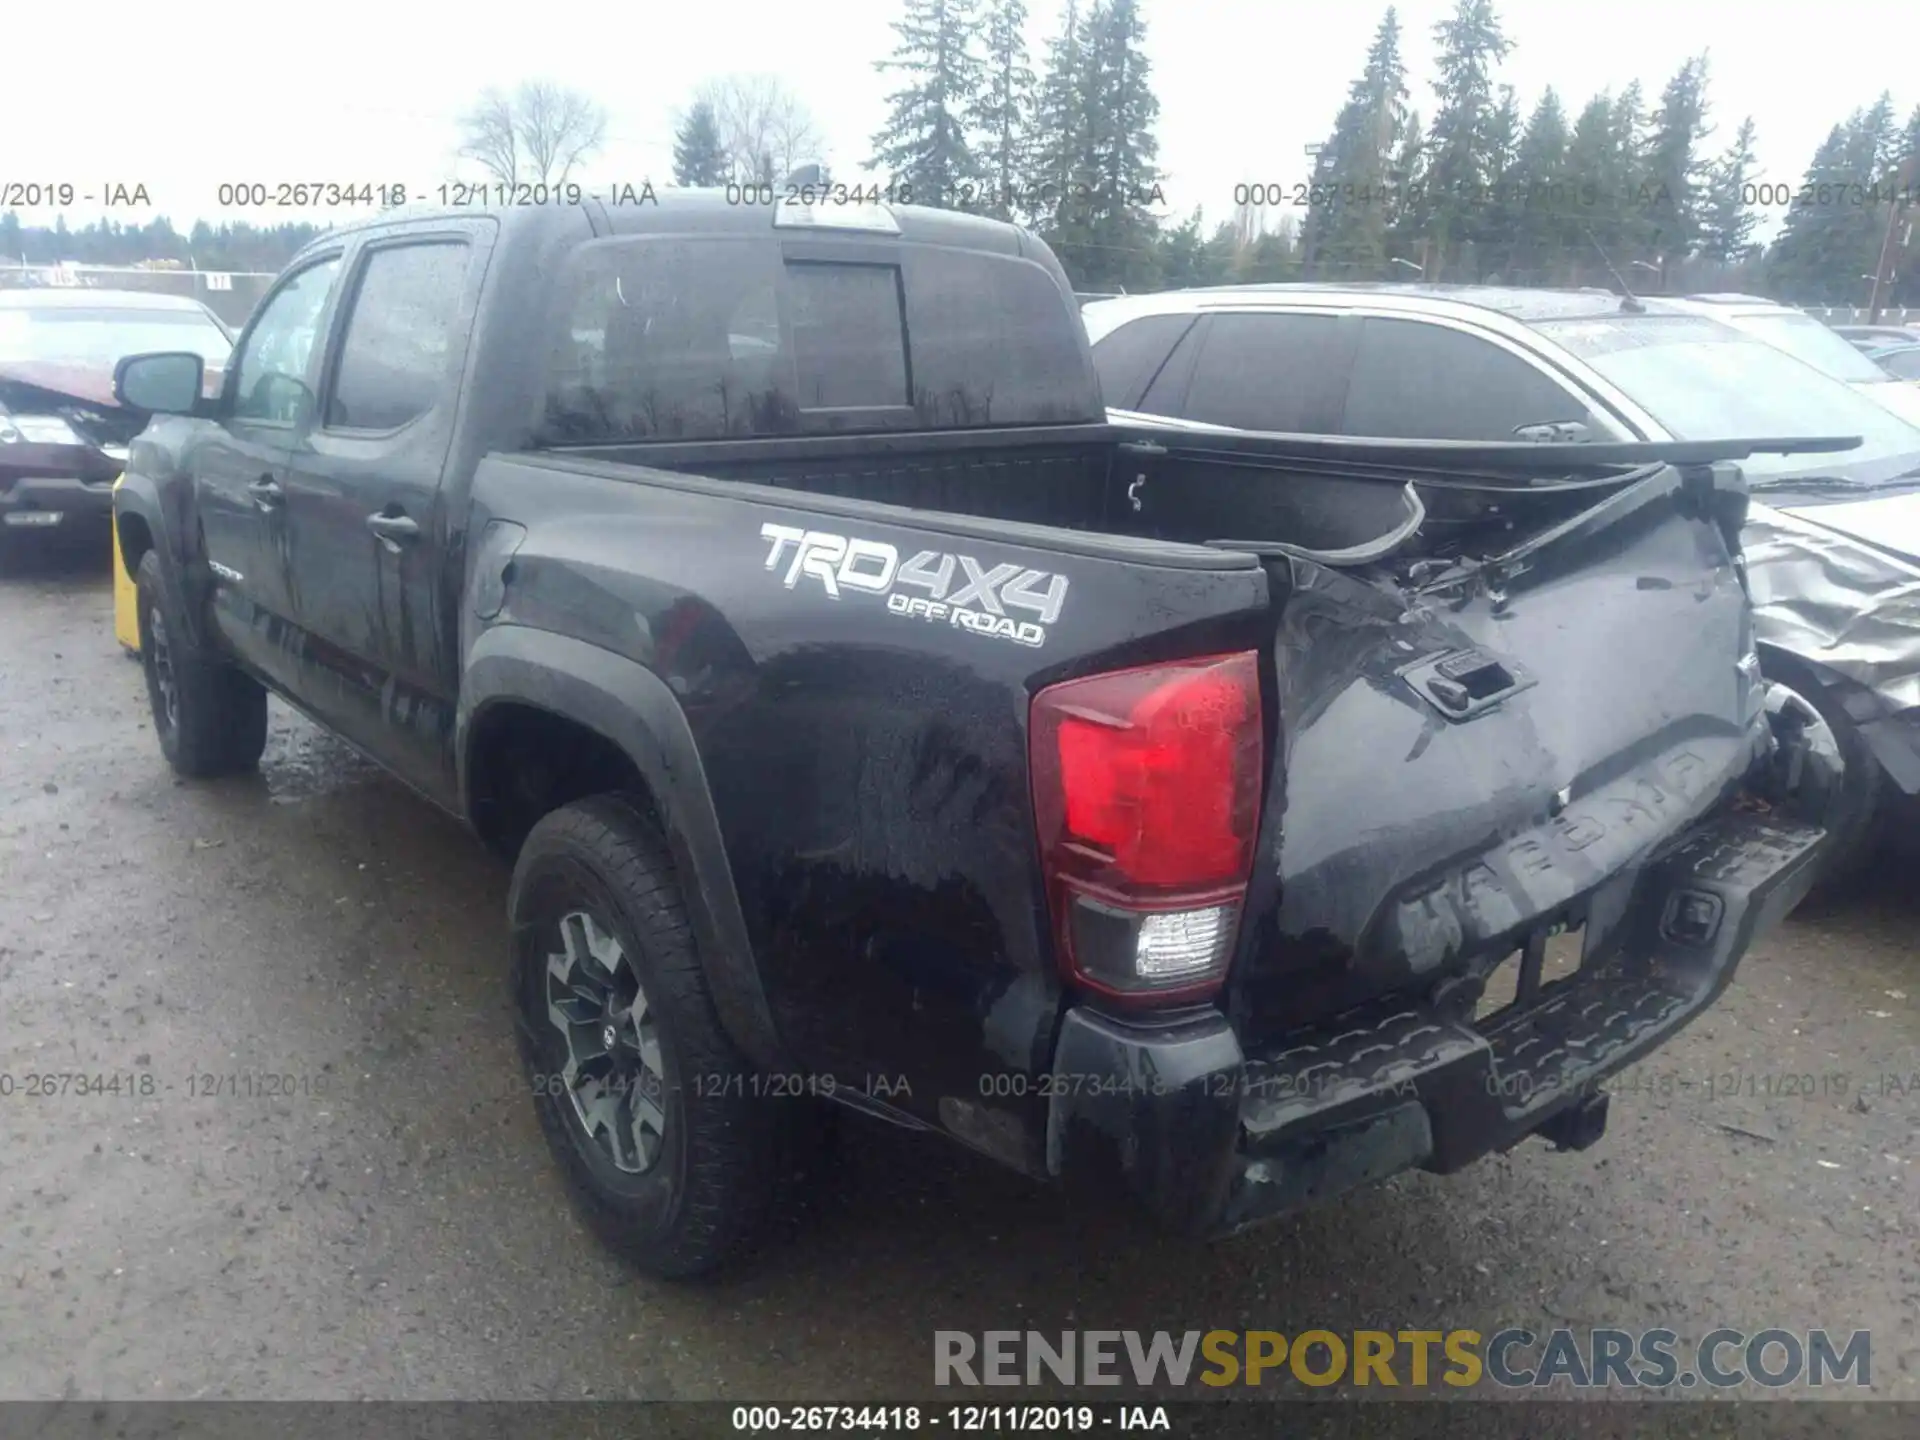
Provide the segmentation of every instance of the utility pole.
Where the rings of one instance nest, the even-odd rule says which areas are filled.
[[[1895,231],[1905,203],[1906,193],[1915,183],[1916,173],[1920,171],[1920,151],[1908,156],[1896,172],[1894,183],[1894,196],[1890,203],[1878,260],[1874,272],[1867,324],[1877,324],[1881,314],[1883,293],[1890,287]]]

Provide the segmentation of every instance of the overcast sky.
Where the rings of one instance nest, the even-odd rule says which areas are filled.
[[[457,174],[457,119],[484,86],[550,77],[592,93],[610,110],[611,143],[583,181],[669,181],[673,119],[701,80],[725,72],[776,72],[813,107],[838,177],[860,169],[894,80],[871,65],[890,50],[900,0],[712,0],[664,5],[575,0],[490,9],[342,0],[319,7],[284,9],[203,1],[115,16],[116,6],[17,5],[9,16],[0,181],[72,181],[84,193],[110,182],[145,184],[157,212],[183,229],[196,218],[325,219],[319,214],[220,211],[216,190],[222,181],[403,182],[416,195]],[[1722,0],[1500,0],[1499,11],[1515,50],[1500,74],[1528,106],[1551,83],[1573,111],[1593,92],[1641,80],[1650,101],[1685,57],[1708,49],[1716,150],[1749,112],[1757,120],[1762,177],[1795,182],[1830,125],[1889,88],[1904,119],[1920,96],[1915,0],[1835,0],[1798,10]],[[1303,146],[1324,138],[1385,6],[1293,0],[1145,0],[1168,205],[1226,219],[1238,182],[1299,182],[1309,172]],[[1431,29],[1452,0],[1410,0],[1400,5],[1414,104],[1431,117]],[[1054,0],[1033,0],[1035,68],[1060,10]],[[83,82],[73,56],[96,37],[112,48],[99,75]],[[98,207],[73,206],[70,226],[100,217]],[[22,217],[51,224],[45,208]]]

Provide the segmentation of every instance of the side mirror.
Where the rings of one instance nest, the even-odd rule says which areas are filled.
[[[152,413],[190,414],[195,412],[201,401],[205,364],[202,355],[190,352],[160,352],[123,357],[115,366],[113,390],[116,400],[123,406]]]
[[[1578,420],[1568,420],[1525,424],[1515,427],[1513,434],[1518,439],[1539,443],[1583,443],[1593,440],[1593,432],[1586,422]]]

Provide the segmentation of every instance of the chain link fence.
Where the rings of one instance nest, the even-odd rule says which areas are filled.
[[[1903,326],[1920,326],[1920,309],[1904,307],[1882,307],[1876,320],[1867,307],[1802,307],[1804,312],[1831,325],[1845,324]]]

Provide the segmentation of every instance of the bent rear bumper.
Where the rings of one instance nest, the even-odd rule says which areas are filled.
[[[1708,819],[1634,872],[1609,883],[1626,902],[1619,923],[1606,927],[1603,952],[1587,955],[1575,974],[1480,1022],[1452,1018],[1417,1001],[1391,1000],[1290,1035],[1264,1053],[1246,1056],[1225,1017],[1216,1014],[1149,1029],[1078,1008],[1067,1015],[1055,1053],[1048,1125],[1048,1168],[1069,1179],[1118,1169],[1137,1196],[1163,1223],[1194,1234],[1225,1234],[1409,1168],[1450,1172],[1542,1130],[1566,1147],[1590,1144],[1606,1121],[1602,1081],[1663,1043],[1718,998],[1753,939],[1788,913],[1811,885],[1821,829],[1748,813],[1727,811]]]

